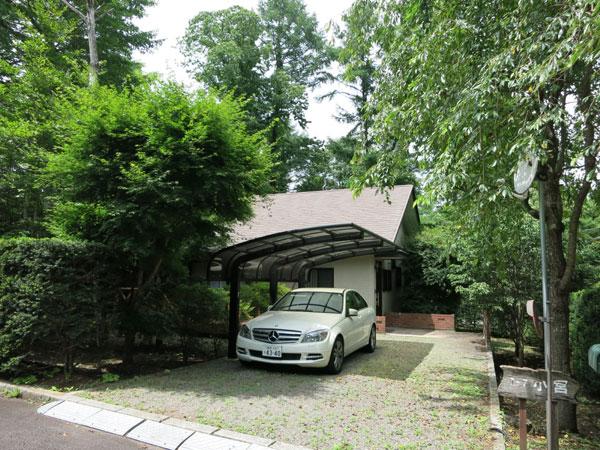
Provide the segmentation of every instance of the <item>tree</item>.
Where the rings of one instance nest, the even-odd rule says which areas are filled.
[[[80,90],[63,106],[64,138],[60,145],[62,150],[50,159],[45,178],[57,191],[48,227],[56,236],[81,238],[104,244],[121,258],[120,278],[123,325],[126,341],[126,362],[131,362],[136,326],[130,319],[135,316],[136,308],[150,295],[165,261],[178,258],[188,248],[198,243],[209,243],[227,232],[234,222],[248,218],[254,196],[265,191],[270,169],[269,149],[261,134],[247,134],[242,105],[228,96],[219,99],[201,92],[191,95],[176,84],[154,84],[120,92],[106,86]]]
[[[23,12],[12,3],[5,7],[11,6],[14,19],[10,24],[12,31],[7,34],[15,45],[2,49],[0,42],[0,141],[0,235],[45,235],[42,222],[47,204],[46,199],[48,192],[36,181],[46,162],[47,154],[52,149],[58,122],[54,107],[64,93],[82,81],[83,68],[72,53],[57,53],[56,49],[69,39],[69,28],[55,16],[60,13],[58,8],[50,6],[42,8],[41,3],[30,2],[29,6],[35,13],[35,22],[26,19]],[[47,30],[43,35],[38,29]],[[47,39],[51,34],[52,40]]]
[[[261,64],[262,52],[259,43],[264,30],[260,18],[256,13],[238,6],[212,12],[202,11],[190,21],[180,44],[187,68],[198,81],[209,87],[226,93],[231,92],[246,99],[248,112],[253,115],[248,119],[254,120],[253,129],[265,128],[266,124],[264,107],[259,100],[264,82],[264,69]]]
[[[299,191],[307,191],[342,188],[349,188],[349,181],[352,175],[352,162],[357,144],[355,139],[351,137],[346,136],[338,139],[332,139],[324,144],[315,140],[314,145],[310,147],[310,151],[305,157],[303,167],[294,174],[295,189]]]
[[[375,89],[375,74],[377,66],[376,57],[376,42],[374,34],[377,23],[377,3],[373,0],[357,0],[343,16],[343,28],[337,31],[337,36],[341,41],[341,46],[337,51],[336,59],[342,67],[342,73],[335,79],[343,88],[333,90],[322,97],[322,99],[330,99],[337,95],[342,95],[351,101],[353,110],[340,109],[337,118],[341,122],[355,125],[350,131],[349,136],[355,137],[360,141],[361,153],[367,153],[372,145],[371,129],[372,125],[372,114],[370,110],[371,97]]]
[[[456,210],[450,207],[449,222],[446,226],[445,240],[448,250],[456,259],[456,263],[451,265],[449,277],[452,284],[463,297],[463,307],[482,311],[484,335],[489,342],[492,332],[502,336],[510,336],[515,344],[515,353],[520,365],[524,365],[524,350],[527,319],[525,307],[526,302],[537,297],[540,284],[539,229],[527,216],[518,205],[507,199],[485,211],[475,215],[473,211],[466,214],[464,209]],[[502,213],[502,221],[496,218]]]
[[[235,7],[215,12],[201,12],[190,23],[181,44],[188,68],[193,75],[207,86],[226,92],[232,91],[246,99],[249,122],[252,130],[269,129],[268,138],[273,150],[274,158],[273,189],[278,191],[287,190],[293,173],[300,167],[296,162],[302,160],[297,156],[309,151],[308,142],[294,132],[294,123],[304,130],[306,123],[305,112],[308,106],[307,91],[329,78],[325,70],[331,58],[331,52],[318,25],[316,17],[308,13],[302,0],[264,0],[259,3],[258,14],[239,7]]]
[[[414,151],[421,166],[427,169],[426,183],[429,196],[449,202],[485,208],[503,196],[510,197],[510,179],[518,160],[530,152],[541,157],[547,215],[549,271],[553,327],[553,369],[570,372],[568,324],[569,320],[568,302],[575,270],[580,219],[588,194],[597,187],[599,105],[594,101],[600,85],[598,66],[600,47],[598,20],[600,10],[596,4],[581,0],[557,3],[545,2],[489,2],[445,0],[433,1],[413,0],[401,3],[384,2],[377,34],[383,53],[375,98],[377,112],[376,127],[378,135],[395,137],[397,144],[364,177],[386,185],[386,177],[395,164],[404,160],[403,152]],[[559,421],[563,429],[576,430],[575,406],[560,404]]]
[[[89,61],[89,85],[95,85],[98,81],[101,60],[108,62],[106,69],[107,78],[113,82],[118,79],[115,75],[123,76],[123,68],[130,72],[137,66],[132,60],[132,53],[134,49],[146,50],[152,47],[155,43],[152,33],[140,31],[131,19],[143,17],[145,8],[154,4],[154,0],[100,0],[100,4],[95,0],[60,0],[64,5],[72,12],[83,25],[86,37]],[[99,46],[97,40],[98,36],[102,37]],[[109,73],[118,69],[119,74]]]
[[[39,174],[46,163],[47,155],[55,151],[54,147],[62,128],[53,106],[69,91],[86,84],[85,68],[88,64],[85,50],[87,43],[80,31],[79,18],[59,0],[23,0],[3,3],[0,7],[0,136],[0,234],[43,236],[45,232],[42,225],[50,191],[39,183]],[[129,2],[108,0],[102,3],[103,16],[98,19],[98,49],[101,81],[121,86],[136,73],[139,64],[132,61],[131,54],[134,49],[146,49],[153,43],[152,34],[139,31],[131,20],[141,16],[148,1]],[[74,1],[73,5],[84,5]]]

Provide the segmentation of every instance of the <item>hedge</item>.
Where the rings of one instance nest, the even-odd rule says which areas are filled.
[[[600,344],[600,285],[595,287],[574,293],[571,300],[570,331],[572,358],[572,364],[574,376],[580,383],[585,391],[596,396],[600,396],[600,375],[592,370],[588,364],[588,351],[590,347],[595,344]]]
[[[77,349],[93,340],[107,290],[102,264],[104,260],[102,247],[91,243],[50,239],[16,238],[0,240],[0,369],[9,370],[30,353],[35,346],[51,349],[64,357],[66,375],[70,375]]]

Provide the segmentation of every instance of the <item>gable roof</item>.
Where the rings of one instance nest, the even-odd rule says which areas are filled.
[[[374,233],[390,241],[394,242],[406,210],[412,198],[413,185],[398,185],[389,191],[389,203],[384,194],[377,193],[376,188],[365,188],[358,197],[354,198],[351,190],[347,189],[273,194],[257,201],[253,207],[254,216],[250,221],[236,226],[231,235],[232,240],[231,245],[273,234],[293,230],[329,225],[353,223]]]

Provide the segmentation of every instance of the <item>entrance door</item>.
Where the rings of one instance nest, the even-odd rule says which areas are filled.
[[[383,316],[382,310],[383,298],[383,270],[381,261],[376,261],[376,267],[375,265],[376,275],[376,291],[375,295],[376,303],[376,316]]]

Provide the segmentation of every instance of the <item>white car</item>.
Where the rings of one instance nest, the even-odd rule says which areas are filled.
[[[263,314],[242,325],[237,340],[237,356],[242,363],[257,362],[280,364],[289,364],[312,367],[324,367],[329,373],[339,373],[342,368],[344,357],[361,348],[365,348],[369,352],[374,352],[376,345],[375,311],[356,291],[349,289],[325,288],[303,288],[290,291]]]

